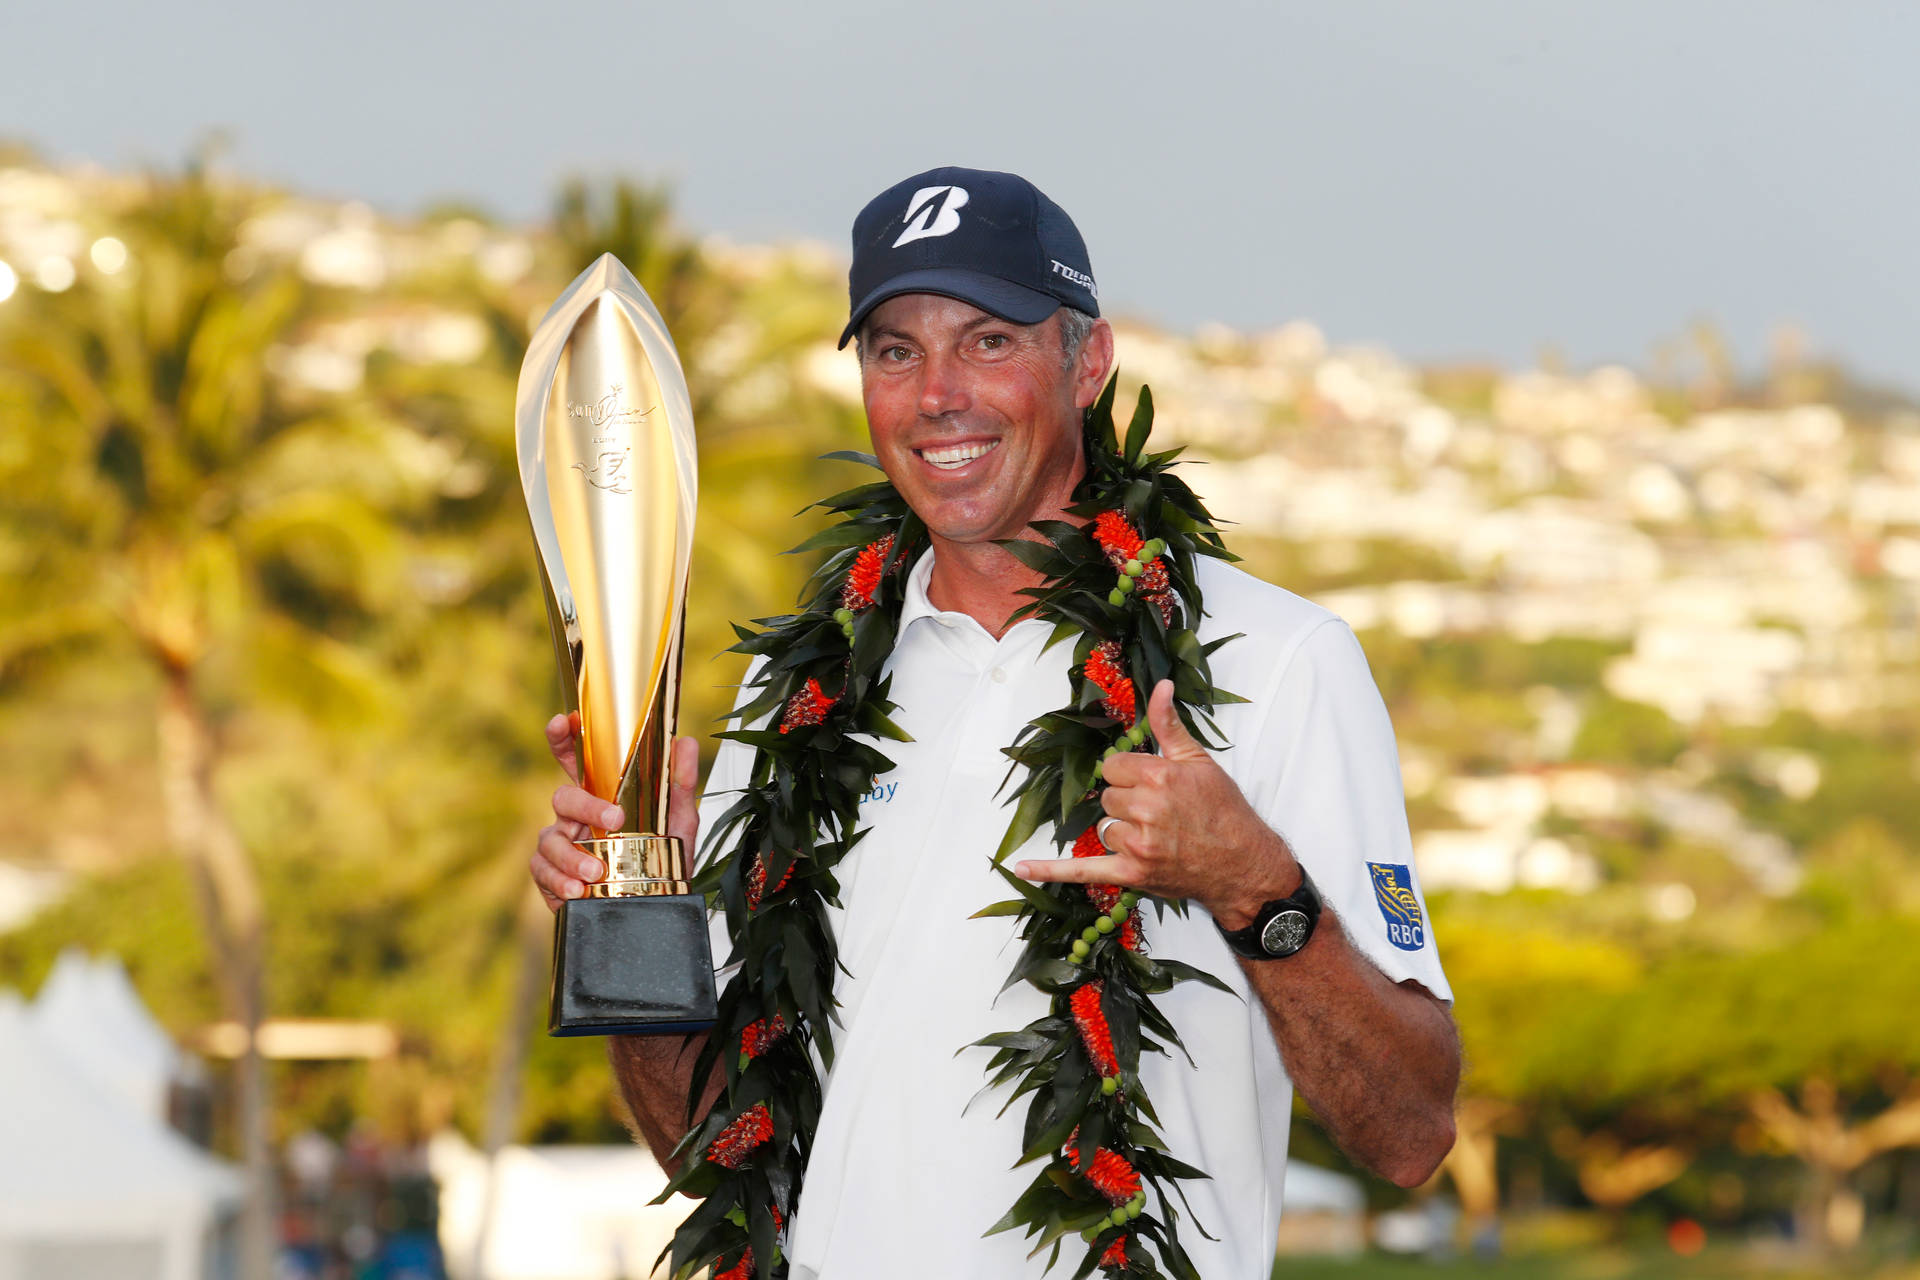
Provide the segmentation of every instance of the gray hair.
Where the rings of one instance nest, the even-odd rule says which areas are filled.
[[[1058,310],[1064,366],[1070,373],[1096,322],[1092,315],[1063,304]]]

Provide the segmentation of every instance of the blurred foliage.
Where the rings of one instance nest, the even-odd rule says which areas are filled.
[[[1229,534],[1245,568],[1268,581],[1288,584],[1291,589],[1309,596],[1350,586],[1393,581],[1454,581],[1464,576],[1454,559],[1436,550],[1407,543],[1372,539],[1321,544],[1306,544],[1270,536]],[[1200,473],[1194,483],[1201,483],[1205,473]]]
[[[194,924],[194,891],[166,831],[152,707],[162,684],[147,656],[177,665],[197,689],[215,754],[213,793],[250,856],[265,902],[269,1014],[387,1019],[404,1032],[402,1058],[381,1064],[276,1064],[278,1135],[366,1116],[400,1138],[454,1119],[476,1134],[516,961],[515,918],[528,892],[525,860],[556,776],[539,729],[559,700],[513,453],[513,390],[531,319],[599,252],[614,252],[636,270],[675,332],[698,410],[702,488],[681,726],[703,737],[731,702],[728,619],[771,613],[793,599],[804,565],[777,554],[809,530],[791,516],[848,470],[818,455],[865,442],[857,409],[816,387],[803,368],[842,307],[835,283],[810,261],[717,262],[670,222],[664,192],[622,184],[568,184],[528,274],[508,284],[442,259],[392,281],[380,299],[307,282],[292,259],[236,250],[287,198],[185,175],[153,177],[96,228],[127,243],[130,265],[115,276],[89,271],[65,294],[24,293],[0,313],[0,591],[0,813],[6,857],[79,874],[72,894],[0,941],[0,984],[33,990],[65,944],[120,953],[158,1016],[180,1034],[221,1017],[206,933]],[[435,362],[375,343],[350,390],[318,390],[286,375],[299,352],[337,345],[343,326],[396,306],[480,318],[487,338],[476,359]],[[522,1112],[524,1134],[549,1139],[618,1136],[600,1045],[536,1036]]]
[[[1588,710],[1572,749],[1575,757],[1601,763],[1656,768],[1673,762],[1688,745],[1687,734],[1658,708],[1599,693]]]
[[[1910,708],[1888,707],[1879,710],[1888,723],[1867,730],[1825,726],[1802,712],[1786,712],[1765,728],[1727,734],[1725,752],[1731,766],[1719,780],[1721,789],[1756,820],[1779,831],[1798,846],[1814,848],[1857,819],[1872,818],[1910,845],[1920,836],[1920,717]],[[1803,751],[1822,765],[1822,783],[1813,795],[1794,799],[1757,776],[1749,766],[1757,752],[1767,749]]]

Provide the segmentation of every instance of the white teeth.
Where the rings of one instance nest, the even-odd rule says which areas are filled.
[[[998,440],[988,442],[938,448],[929,448],[921,451],[921,456],[929,463],[942,469],[956,469],[979,457],[983,456],[997,446]]]

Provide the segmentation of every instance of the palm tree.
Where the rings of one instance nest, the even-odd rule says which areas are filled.
[[[376,675],[341,635],[341,622],[365,607],[362,588],[390,535],[381,515],[335,479],[365,445],[326,405],[293,403],[266,372],[275,355],[316,312],[317,295],[290,267],[236,256],[243,223],[260,198],[214,181],[197,162],[178,177],[153,177],[116,232],[131,251],[126,269],[113,277],[89,276],[68,295],[20,299],[0,331],[0,359],[21,410],[0,518],[27,560],[0,598],[0,674],[41,652],[90,644],[132,654],[152,675],[155,761],[169,842],[187,863],[224,1013],[249,1032],[235,1068],[232,1128],[247,1178],[240,1233],[242,1275],[264,1278],[273,1272],[274,1231],[269,1082],[255,1035],[266,1014],[267,919],[257,859],[270,851],[249,849],[217,793],[225,722],[255,698],[290,700],[308,707],[369,704]]]

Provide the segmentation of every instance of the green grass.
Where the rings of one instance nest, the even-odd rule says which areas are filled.
[[[1521,1255],[1485,1260],[1464,1256],[1443,1263],[1371,1253],[1352,1260],[1311,1257],[1279,1258],[1272,1273],[1273,1280],[1321,1280],[1449,1280],[1468,1276],[1505,1280],[1744,1280],[1749,1277],[1789,1280],[1920,1280],[1920,1262],[1876,1260],[1870,1257],[1824,1260],[1805,1258],[1792,1259],[1733,1245],[1709,1249],[1694,1258],[1683,1258],[1663,1248],[1598,1247],[1569,1253]]]

